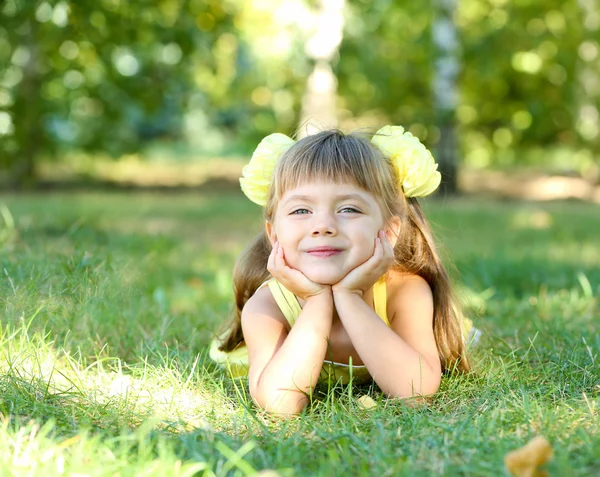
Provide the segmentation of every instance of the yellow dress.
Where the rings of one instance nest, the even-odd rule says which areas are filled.
[[[325,360],[320,377],[320,381],[345,384],[352,382],[356,384],[368,383],[372,379],[365,365],[352,365]],[[243,343],[230,353],[219,350],[222,340],[218,336],[212,341],[209,353],[210,358],[217,363],[228,369],[233,377],[246,377],[249,369],[247,348]],[[270,279],[261,286],[268,286],[279,308],[292,328],[302,309],[295,295],[274,279]],[[383,277],[373,285],[374,308],[376,313],[386,325],[390,326],[387,314],[387,297],[385,277]],[[463,325],[463,336],[469,336],[472,332],[472,324],[470,320],[464,318]]]

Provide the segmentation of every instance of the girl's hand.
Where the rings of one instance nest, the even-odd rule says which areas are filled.
[[[306,300],[311,297],[325,293],[331,293],[331,286],[319,284],[314,282],[309,279],[301,272],[288,266],[286,262],[283,249],[278,242],[275,242],[268,260],[267,269],[284,287],[300,298]]]
[[[373,254],[369,259],[349,272],[341,281],[331,287],[334,294],[347,293],[352,293],[361,296],[369,289],[387,272],[394,262],[394,253],[393,248],[384,231],[380,230],[378,236],[375,240],[375,246]]]

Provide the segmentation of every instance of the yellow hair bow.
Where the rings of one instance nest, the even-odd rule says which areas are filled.
[[[370,141],[379,148],[385,157],[389,158],[397,171],[400,183],[406,197],[424,197],[436,190],[441,181],[441,175],[437,170],[438,166],[430,152],[417,138],[400,126],[388,126],[380,128]]]
[[[397,171],[399,180],[406,197],[422,197],[430,194],[440,185],[441,175],[437,170],[438,166],[430,152],[417,138],[400,126],[384,126],[374,135],[371,141],[375,146],[379,148],[385,157],[389,158]],[[266,204],[268,189],[272,178],[276,163],[280,156],[295,144],[294,140],[283,134],[275,133],[264,138],[256,148],[249,163],[243,168],[240,180],[241,189],[251,201],[261,206]]]
[[[264,138],[259,144],[253,154],[249,163],[243,168],[240,180],[241,189],[248,198],[253,202],[261,206],[265,206],[266,204],[268,190],[278,158],[296,142],[284,134],[274,133]]]

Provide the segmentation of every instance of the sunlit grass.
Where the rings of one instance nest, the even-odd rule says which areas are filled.
[[[597,206],[577,203],[529,203],[462,200],[425,204],[446,255],[452,258],[465,307],[483,333],[474,355],[477,373],[470,378],[446,378],[438,395],[424,403],[385,400],[373,387],[318,389],[306,415],[288,421],[263,414],[251,404],[245,383],[233,382],[206,359],[206,346],[214,330],[227,315],[231,305],[231,270],[236,257],[261,226],[260,210],[237,194],[89,194],[0,196],[0,230],[0,287],[2,322],[0,333],[0,475],[251,475],[260,469],[274,469],[284,475],[503,475],[503,454],[543,433],[554,446],[555,458],[547,467],[552,475],[593,475],[599,472],[600,347],[598,297],[600,282],[600,217]],[[368,394],[377,405],[366,409],[357,398]]]

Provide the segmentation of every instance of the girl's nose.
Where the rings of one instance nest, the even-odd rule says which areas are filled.
[[[334,218],[328,214],[323,214],[319,215],[314,215],[314,222],[312,228],[311,236],[328,235],[337,235],[337,229]]]

